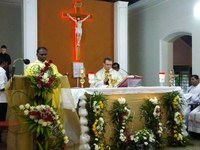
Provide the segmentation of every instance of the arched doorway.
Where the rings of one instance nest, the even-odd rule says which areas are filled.
[[[173,42],[173,65],[175,76],[175,85],[177,86],[181,86],[184,92],[186,92],[188,88],[190,79],[189,80],[191,73],[192,75],[192,36],[188,35],[185,35],[178,38]]]
[[[191,36],[191,33],[189,32],[175,32],[165,36],[162,40],[161,38],[160,45],[160,71],[162,71],[166,72],[166,81],[168,81],[169,81],[168,74],[170,70],[174,70],[177,75],[178,73],[176,72],[183,71],[181,67],[179,68],[181,69],[177,70],[178,69],[173,67],[178,65],[176,64],[174,64],[174,59],[179,59],[174,57],[177,57],[185,59],[183,53],[181,52],[177,52],[179,53],[175,56],[174,55],[174,42],[179,39],[186,36]],[[184,83],[184,89],[186,89],[187,88]],[[192,67],[192,63],[191,61],[190,68]],[[166,85],[169,85],[168,82],[166,82]],[[182,63],[180,66],[184,66]],[[187,82],[187,83],[189,87],[189,82]],[[180,87],[181,86],[180,84],[181,80],[179,83]],[[189,54],[191,54],[191,58],[192,57],[192,53]],[[191,69],[187,70],[190,71],[191,71]],[[178,75],[175,76],[178,78]],[[182,79],[183,78],[179,79],[182,80]],[[188,76],[189,78],[189,73]],[[192,58],[191,59],[192,62]]]

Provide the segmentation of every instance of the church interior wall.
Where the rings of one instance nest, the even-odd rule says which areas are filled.
[[[22,26],[21,11],[21,7],[20,5],[1,3],[0,1],[0,19],[1,17],[0,26],[0,45],[6,45],[8,49],[8,51],[7,51],[11,57],[12,61],[17,58],[21,58],[23,57],[22,40]],[[23,64],[21,63],[16,63],[16,74],[22,74],[23,72]]]
[[[53,62],[57,65],[59,70],[62,74],[69,73],[69,79],[71,86],[76,86],[76,79],[72,78],[73,72],[72,64],[73,60],[73,43],[74,37],[73,32],[73,25],[72,21],[65,19],[61,18],[62,11],[67,11],[73,14],[73,0],[67,0],[69,1],[61,0],[57,1],[53,0],[48,0],[48,4],[46,1],[38,1],[38,45],[47,47],[49,51],[48,58],[53,60]],[[106,2],[90,0],[82,0],[83,5],[82,8],[82,13],[92,15],[92,19],[84,22],[82,27],[83,31],[81,42],[81,62],[84,62],[86,72],[97,72],[103,65],[103,58],[108,56],[112,58],[114,57],[114,20],[114,4]]]
[[[133,5],[129,6],[129,67],[129,71],[134,74],[141,74],[144,78],[143,84],[151,86],[155,85],[159,85],[158,78],[158,73],[163,70],[160,70],[161,63],[160,60],[160,54],[161,48],[160,44],[162,40],[169,35],[175,32],[187,32],[191,33],[193,41],[192,42],[192,63],[193,73],[200,74],[200,68],[199,66],[200,60],[197,58],[200,57],[199,49],[200,45],[199,38],[200,40],[200,29],[199,31],[200,20],[194,17],[193,12],[194,7],[198,0],[181,0],[181,4],[179,0],[165,0],[149,7],[144,7],[139,10]],[[164,68],[169,70],[173,68],[171,68]],[[166,60],[161,60],[162,61]]]

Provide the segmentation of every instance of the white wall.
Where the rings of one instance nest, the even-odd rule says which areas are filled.
[[[165,48],[161,46],[170,35],[175,35],[181,33],[185,33],[192,36],[192,63],[193,73],[200,75],[200,66],[199,68],[200,60],[200,19],[196,19],[193,15],[193,11],[194,5],[200,0],[143,0],[133,5],[129,6],[129,68],[129,72],[136,74],[142,75],[144,78],[143,85],[147,85],[150,86],[155,85],[159,85],[158,80],[158,73],[161,71],[166,71],[170,70],[169,66],[171,66],[172,62],[167,62],[171,64],[167,67],[164,66],[166,60],[161,60],[161,52],[167,55],[171,55],[170,53],[166,53]],[[144,1],[150,6],[143,6]],[[147,2],[151,1],[151,3]]]
[[[0,19],[1,17],[0,26],[0,45],[1,45],[5,44],[8,48],[8,53],[10,54],[12,61],[17,58],[21,58],[23,57],[22,38],[22,26],[21,11],[21,7],[22,6],[13,4],[7,3],[9,4],[0,3]],[[24,63],[20,62],[16,64],[16,74],[22,74],[23,72],[23,64]]]

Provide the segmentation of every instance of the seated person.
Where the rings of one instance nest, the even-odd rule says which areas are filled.
[[[46,61],[48,52],[47,48],[43,47],[39,47],[37,50],[37,55],[36,53],[37,57],[37,60],[34,62],[28,65],[25,71],[25,75],[27,76],[32,74],[32,70],[34,69],[34,66],[38,66],[39,65],[41,67],[43,67]],[[57,67],[52,63],[51,62],[51,66],[53,70],[54,74],[56,74],[58,76],[62,76],[58,71]]]
[[[188,116],[191,110],[191,105],[196,104],[200,102],[200,91],[199,76],[197,75],[192,75],[190,79],[191,85],[187,91],[186,95],[185,93],[184,96],[186,100],[186,104],[184,112],[185,115],[184,116],[185,122],[187,127],[188,123]]]
[[[117,71],[118,71],[120,75],[121,75],[123,79],[127,77],[128,74],[127,73],[125,70],[121,69],[119,63],[116,62],[112,64],[112,68]]]
[[[122,80],[122,78],[120,74],[116,70],[112,69],[112,59],[107,57],[105,58],[104,59],[103,64],[103,68],[96,73],[95,76],[94,80],[95,84],[94,82],[94,87],[117,87],[117,86]]]

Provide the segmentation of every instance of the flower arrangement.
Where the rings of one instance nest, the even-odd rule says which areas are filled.
[[[146,100],[145,102],[140,108],[141,117],[143,118],[144,117],[145,126],[147,129],[151,129],[153,133],[155,136],[155,141],[154,148],[157,149],[163,149],[162,138],[163,130],[161,120],[161,109],[159,100],[155,97],[156,98],[151,98]]]
[[[31,104],[28,103],[24,105],[21,105],[17,107],[17,111],[20,111],[22,117],[27,125],[29,130],[33,135],[34,139],[32,140],[36,141],[36,149],[41,150],[48,150],[52,149],[57,150],[61,150],[66,143],[68,143],[68,138],[65,134],[65,129],[64,131],[63,125],[60,120],[60,118],[56,111],[52,106],[52,102],[51,99],[53,92],[54,89],[58,87],[58,79],[56,75],[55,75],[52,67],[51,66],[52,61],[47,61],[42,65],[38,64],[34,65],[29,69],[28,78],[30,79],[32,87],[33,87],[35,91],[35,95],[34,96],[31,100]]]
[[[156,141],[155,137],[153,133],[150,129],[148,129],[144,128],[136,132],[133,136],[133,140],[135,143],[135,148],[133,149],[140,150],[152,150],[156,149],[155,146]]]
[[[167,112],[167,120],[168,138],[168,142],[169,146],[186,146],[190,144],[187,137],[186,127],[183,121],[183,118],[182,107],[184,104],[183,100],[180,95],[177,91],[173,91],[175,92],[171,92],[163,96],[164,102],[164,107],[166,108]]]
[[[47,94],[52,93],[53,93],[53,89],[57,88],[58,84],[58,77],[55,75],[51,66],[52,61],[50,60],[45,62],[43,67],[42,67],[39,65],[33,65],[31,69],[30,68],[31,72],[28,76],[28,77],[31,81],[32,87],[35,89],[36,95],[43,98],[47,96]]]
[[[113,146],[114,149],[118,150],[131,148],[133,139],[133,137],[130,132],[129,132],[127,128],[128,122],[130,122],[132,121],[132,117],[130,107],[129,109],[127,102],[126,104],[126,99],[121,97],[117,101],[113,102],[113,106],[111,112],[110,112],[112,117],[112,121],[116,126],[114,134],[114,142],[115,144]]]
[[[105,127],[105,123],[103,115],[103,112],[105,108],[105,105],[106,99],[104,95],[100,93],[95,92],[93,95],[87,94],[86,95],[86,102],[87,102],[85,107],[86,107],[88,114],[87,116],[88,120],[88,126],[90,130],[89,132],[90,134],[90,143],[91,149],[98,150],[106,149],[107,146],[106,145],[104,138]]]
[[[68,138],[69,137],[65,136],[65,129],[64,131],[63,126],[61,123],[58,115],[53,108],[48,105],[42,105],[32,106],[28,103],[24,105],[20,105],[19,108],[21,110],[23,118],[25,119],[26,124],[28,124],[29,130],[30,130],[33,135],[34,133],[36,139],[37,145],[39,150],[50,150],[48,149],[60,150],[63,146],[63,145],[68,143]]]

